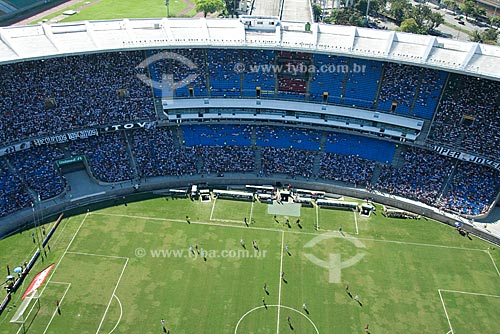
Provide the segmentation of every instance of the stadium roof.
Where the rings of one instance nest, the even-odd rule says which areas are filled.
[[[5,63],[75,54],[155,48],[203,47],[224,48],[233,47],[268,48],[273,49],[280,48],[297,51],[317,52],[410,64],[500,80],[500,47],[431,36],[417,35],[391,31],[345,26],[337,26],[313,23],[310,31],[306,31],[304,23],[281,21],[273,31],[259,31],[246,29],[243,23],[238,19],[164,19],[132,19],[46,24],[27,26],[15,26],[0,28],[0,64]]]

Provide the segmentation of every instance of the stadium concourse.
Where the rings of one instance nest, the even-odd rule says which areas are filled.
[[[332,184],[405,198],[454,214],[480,218],[485,216],[495,204],[500,190],[500,102],[498,81],[435,69],[372,59],[362,59],[351,56],[289,50],[240,48],[224,49],[198,47],[168,49],[177,59],[162,56],[164,49],[125,51],[65,56],[37,60],[11,61],[1,64],[0,107],[0,215],[6,219],[11,215],[31,211],[31,205],[48,205],[72,200],[78,192],[64,161],[76,161],[82,164],[90,189],[97,192],[146,184],[163,184],[201,177],[224,177],[299,180],[328,185]],[[182,83],[171,91],[173,101],[220,100],[228,103],[225,109],[202,108],[170,109],[163,104],[165,76]],[[348,108],[351,114],[314,114],[309,111],[290,111],[296,101],[312,106]],[[256,101],[274,100],[287,105],[288,110],[269,110],[256,108]],[[237,109],[233,106],[245,100],[251,101],[254,107]],[[139,79],[143,76],[159,84],[152,88]],[[404,126],[405,121],[419,124],[414,130]],[[192,65],[179,66],[178,59],[188,59]],[[281,65],[267,71],[261,69],[266,65]],[[332,118],[342,126],[329,126]],[[146,59],[150,60],[146,66],[137,66]],[[329,70],[346,67],[347,71]]]

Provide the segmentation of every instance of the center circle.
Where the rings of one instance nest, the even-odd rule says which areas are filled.
[[[311,319],[307,315],[300,311],[296,309],[287,306],[281,305],[263,305],[255,307],[254,308],[246,312],[239,320],[236,325],[234,332],[234,334],[237,334],[240,323],[251,313],[258,310],[266,307],[269,308],[273,307],[277,307],[281,309],[286,309],[294,312],[299,314],[303,317],[307,319],[308,321],[312,326],[317,334],[321,334],[320,333],[317,327]]]

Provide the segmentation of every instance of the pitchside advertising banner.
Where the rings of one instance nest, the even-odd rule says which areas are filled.
[[[433,150],[442,155],[458,159],[464,161],[485,165],[492,167],[500,171],[500,162],[476,156],[471,154],[455,151],[451,149],[446,148],[437,146],[433,146]]]
[[[32,143],[36,146],[41,146],[50,144],[54,144],[65,143],[69,141],[72,141],[80,139],[84,139],[95,136],[98,136],[98,129],[87,129],[71,132],[50,136],[34,139]]]
[[[47,278],[54,266],[54,264],[52,264],[46,268],[35,276],[27,289],[24,293],[22,297],[22,299],[26,298],[29,295],[43,285],[43,284]]]

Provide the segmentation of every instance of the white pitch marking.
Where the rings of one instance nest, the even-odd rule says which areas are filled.
[[[445,313],[450,329],[450,330],[448,333],[454,334],[453,329],[448,315],[444,301],[441,294],[441,290],[439,289],[438,288],[438,292],[444,309]]]
[[[61,305],[68,291],[71,286],[71,283],[55,282],[50,282],[53,284],[63,284],[67,285],[66,291],[65,291],[63,295],[59,301],[59,305]],[[53,313],[50,320],[45,329],[43,333],[44,334],[46,333],[53,320],[53,319],[58,311],[58,307],[57,306]]]
[[[283,263],[283,258],[284,238],[284,232],[282,232],[281,248],[280,263],[279,284],[278,299],[278,303],[277,322],[277,334],[279,334],[280,314],[281,295],[282,281]]]
[[[119,284],[122,278],[127,265],[129,260],[130,259],[126,258],[126,261],[123,267],[120,275],[113,291],[110,299],[107,306],[105,311],[98,328],[96,332],[96,334],[98,334],[101,328],[108,311],[111,304],[112,300],[114,297]]]

